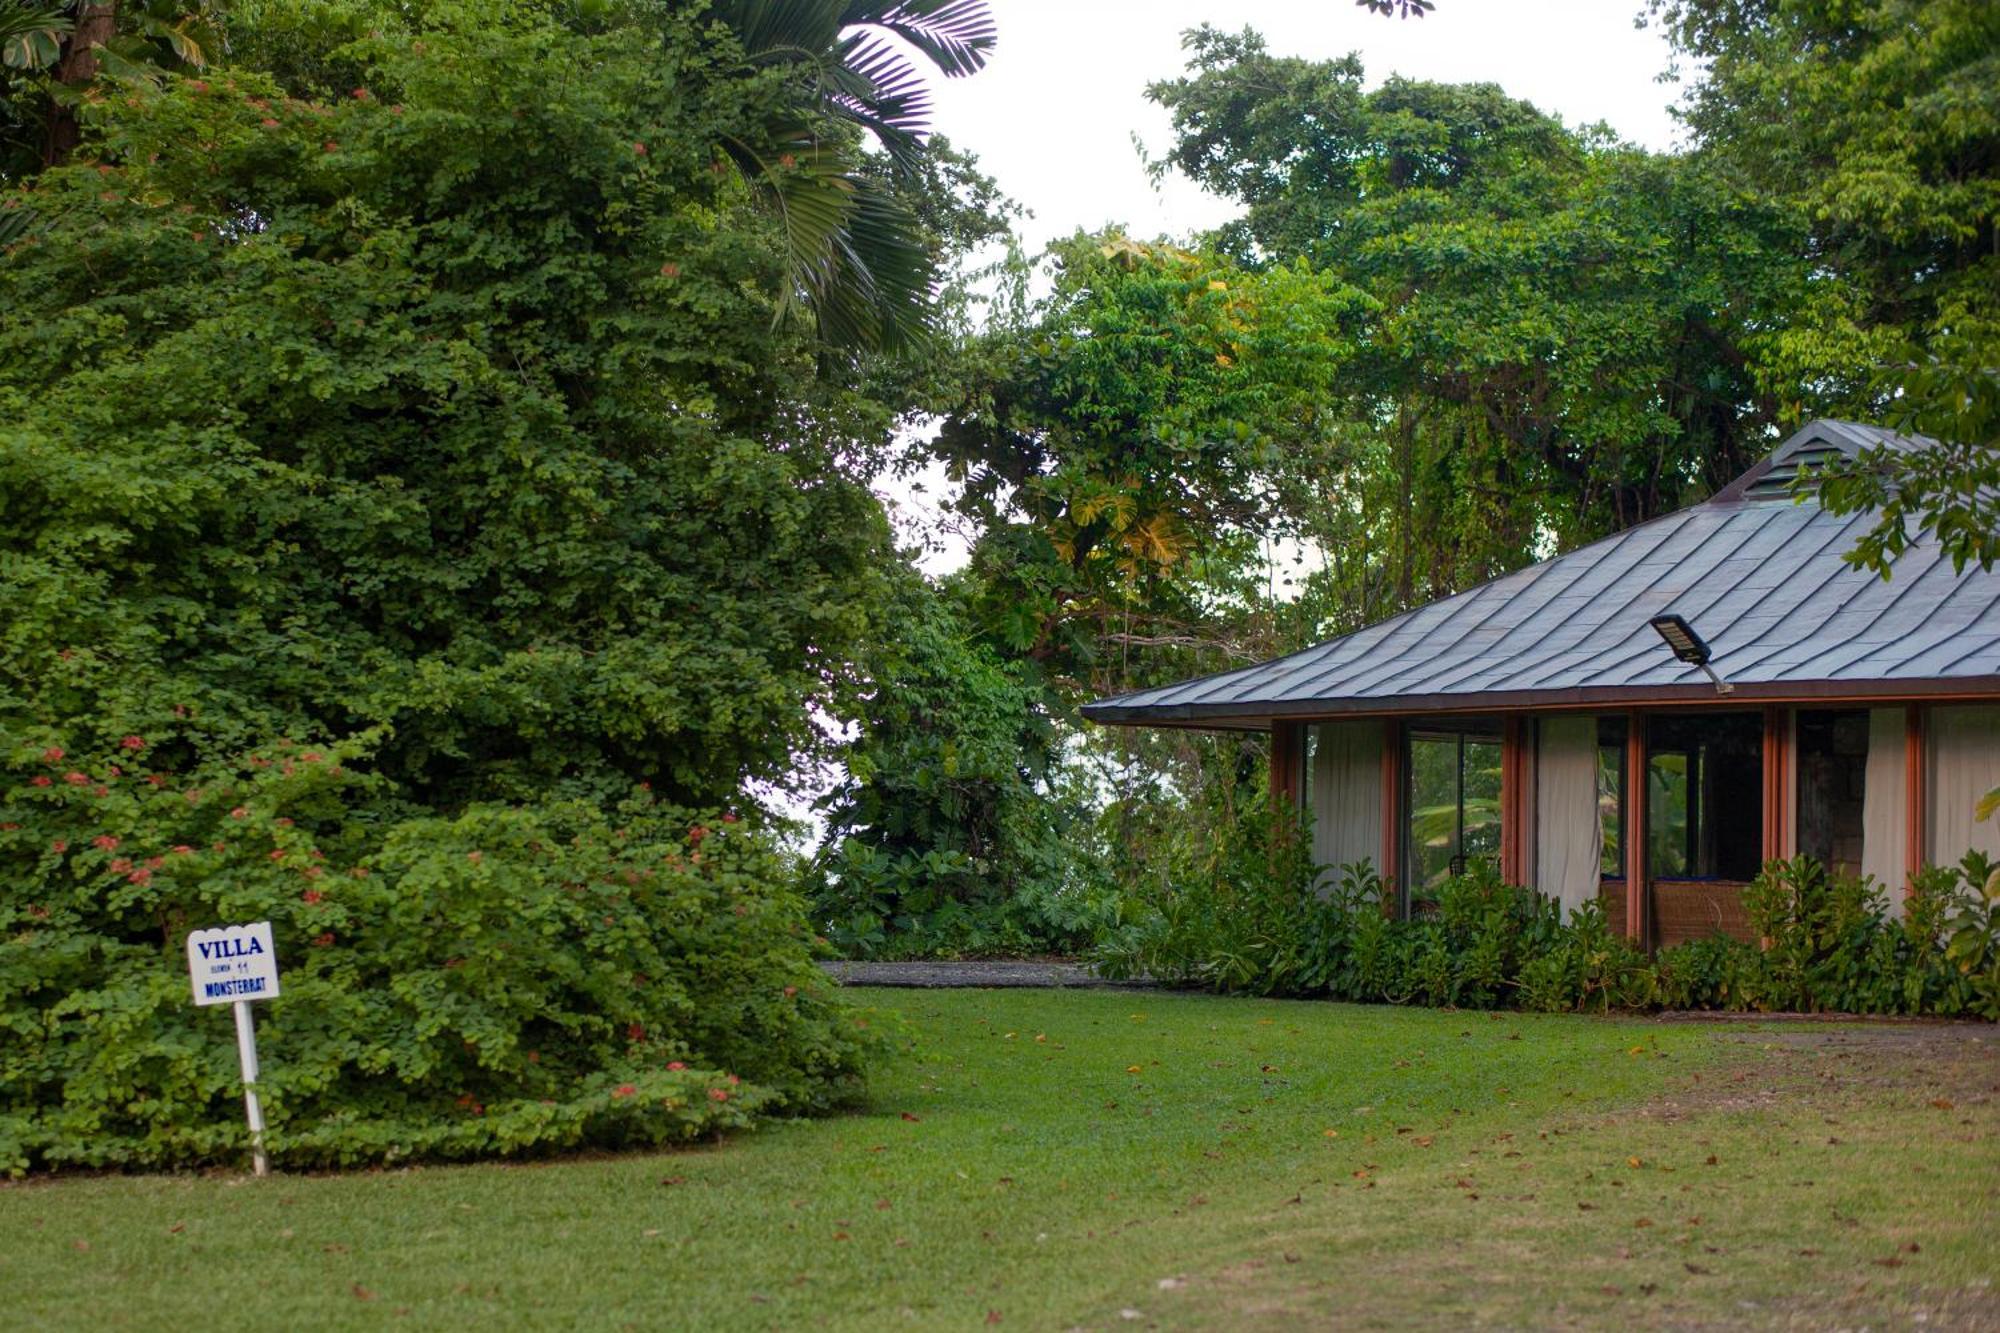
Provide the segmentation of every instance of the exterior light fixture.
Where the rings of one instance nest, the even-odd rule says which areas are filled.
[[[1649,623],[1665,642],[1678,660],[1698,667],[1704,671],[1715,684],[1718,694],[1726,695],[1733,692],[1733,685],[1723,680],[1710,665],[1712,654],[1709,646],[1683,617],[1672,614],[1662,614],[1651,619]]]

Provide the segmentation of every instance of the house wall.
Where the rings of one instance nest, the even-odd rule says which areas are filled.
[[[1875,707],[1852,719],[1841,740],[1850,750],[1865,730],[1861,791],[1842,790],[1836,818],[1841,869],[1857,868],[1885,887],[1893,910],[1900,910],[1908,870],[1914,860],[1951,865],[1973,848],[2000,859],[2000,823],[1972,818],[1979,797],[2000,785],[2000,704]],[[1503,770],[1506,837],[1512,840],[1500,860],[1511,875],[1572,907],[1599,894],[1602,851],[1594,713],[1523,715],[1508,727],[1510,758]],[[1396,725],[1374,718],[1295,726],[1297,793],[1313,814],[1315,859],[1330,867],[1365,859],[1393,879],[1403,831],[1401,758]],[[1767,709],[1764,732],[1765,856],[1792,855],[1800,818],[1798,728],[1791,709]],[[1630,932],[1643,938],[1652,913],[1641,911]],[[1644,828],[1628,807],[1628,836]],[[1725,821],[1717,818],[1715,833],[1725,836]]]
[[[1931,709],[1927,725],[1928,775],[1927,783],[1928,827],[1926,858],[1934,864],[1955,865],[1968,850],[1977,850],[2000,859],[2000,826],[1993,820],[1977,821],[1973,814],[1981,797],[2000,785],[2000,705],[1938,707]]]

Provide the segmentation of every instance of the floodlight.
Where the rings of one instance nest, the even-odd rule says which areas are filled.
[[[1733,686],[1721,678],[1709,664],[1712,656],[1710,647],[1683,617],[1673,614],[1662,614],[1651,619],[1649,623],[1665,642],[1678,660],[1701,668],[1715,684],[1719,695],[1733,692]]]

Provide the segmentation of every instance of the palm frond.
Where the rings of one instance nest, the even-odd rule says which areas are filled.
[[[877,27],[893,33],[921,52],[949,77],[961,77],[981,70],[997,44],[997,31],[988,2],[981,0],[850,0],[839,20],[840,27]]]

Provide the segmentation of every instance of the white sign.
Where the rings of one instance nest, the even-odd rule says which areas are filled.
[[[202,1006],[273,998],[280,993],[278,969],[269,921],[195,931],[187,937],[187,953],[195,1005]]]

